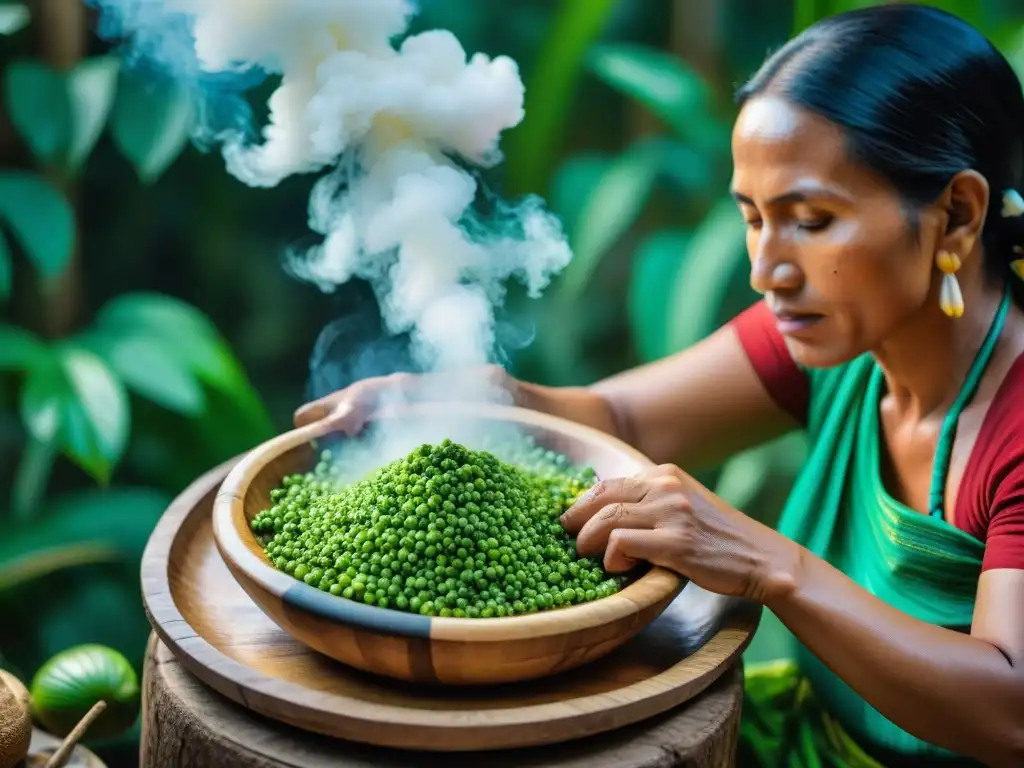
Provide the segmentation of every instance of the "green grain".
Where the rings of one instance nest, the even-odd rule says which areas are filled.
[[[596,560],[577,557],[574,540],[565,533],[558,518],[594,480],[593,471],[573,468],[565,457],[527,443],[513,448],[502,446],[503,461],[492,453],[444,440],[436,445],[424,445],[357,482],[340,487],[330,452],[324,452],[312,473],[288,476],[270,495],[274,506],[260,513],[250,522],[275,567],[330,594],[370,605],[431,616],[478,618],[514,616],[587,602],[609,596],[620,589],[625,579],[607,574]]]

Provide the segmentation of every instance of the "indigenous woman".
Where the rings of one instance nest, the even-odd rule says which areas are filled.
[[[741,109],[733,130],[733,194],[746,223],[752,285],[765,297],[709,339],[668,358],[584,388],[549,388],[501,377],[518,404],[598,427],[631,443],[661,465],[638,476],[604,480],[574,504],[562,521],[584,555],[603,556],[608,570],[625,571],[641,560],[670,568],[712,592],[757,601],[778,616],[799,642],[795,660],[748,673],[741,766],[1024,765],[1024,406],[1024,314],[1015,261],[1024,251],[1024,96],[1008,61],[980,34],[953,15],[904,3],[833,16],[809,29],[774,54],[739,92]],[[807,430],[813,448],[775,531],[723,503],[682,469],[706,466],[793,429]],[[407,376],[365,380],[298,411],[299,424],[332,414],[355,430],[386,385],[408,383]]]

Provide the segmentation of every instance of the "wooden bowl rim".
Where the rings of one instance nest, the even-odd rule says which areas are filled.
[[[439,729],[464,727],[433,711],[357,699],[333,692],[314,691],[290,681],[269,676],[224,653],[189,623],[177,606],[171,586],[171,554],[182,525],[197,504],[224,479],[242,457],[235,457],[212,469],[189,485],[175,498],[157,524],[145,548],[140,569],[143,604],[155,634],[190,672],[225,696],[248,709],[259,712],[264,711],[263,699],[288,699],[298,710],[289,723],[304,728],[310,719],[319,715],[328,704],[338,709],[349,707],[347,719],[372,725],[389,724]],[[729,611],[723,624],[699,647],[680,662],[649,679],[638,681],[616,692],[626,710],[671,695],[682,680],[692,678],[694,669],[702,670],[685,700],[699,694],[721,676],[748,646],[759,625],[763,609],[752,603],[749,610]],[[607,693],[593,693],[574,698],[568,711],[562,702],[524,705],[507,711],[501,723],[482,725],[504,729],[516,723],[552,722],[567,723],[606,708]],[[708,663],[715,655],[725,655],[714,666]]]
[[[372,606],[327,593],[282,572],[252,551],[247,543],[256,541],[246,521],[244,499],[253,480],[266,465],[287,452],[338,431],[325,420],[286,432],[265,442],[250,451],[232,468],[218,490],[213,507],[213,529],[215,542],[230,571],[237,569],[261,588],[296,609],[331,621],[372,631],[401,636],[468,642],[502,641],[559,634],[602,626],[640,612],[680,592],[685,584],[679,574],[654,565],[644,575],[611,596],[580,605],[512,617],[490,618],[431,617]],[[630,445],[607,433],[558,417],[513,406],[482,404],[416,404],[384,407],[375,413],[371,420],[421,414],[490,419],[513,422],[548,429],[585,442],[603,442],[645,467],[654,463]]]

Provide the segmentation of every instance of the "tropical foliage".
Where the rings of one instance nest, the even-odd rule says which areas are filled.
[[[51,655],[80,642],[105,642],[121,651],[139,668],[148,628],[139,598],[137,565],[150,532],[174,493],[196,473],[268,437],[274,429],[263,403],[222,334],[200,310],[167,294],[149,291],[123,292],[88,313],[70,305],[86,302],[77,275],[90,268],[94,254],[81,251],[77,185],[99,140],[106,133],[144,184],[155,183],[188,143],[190,103],[171,84],[142,79],[123,70],[116,55],[104,54],[83,58],[65,70],[34,57],[16,56],[4,63],[3,110],[16,136],[15,159],[0,171],[0,301],[11,321],[0,323],[0,454],[7,491],[0,500],[0,613],[9,619],[0,622],[0,658],[25,680]],[[29,31],[33,20],[25,5],[0,5],[0,33],[18,39]]]

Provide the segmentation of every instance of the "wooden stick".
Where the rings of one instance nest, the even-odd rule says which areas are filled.
[[[79,722],[63,741],[61,745],[45,765],[44,768],[60,768],[66,763],[75,747],[90,726],[106,708],[106,702],[101,700],[94,705]]]

